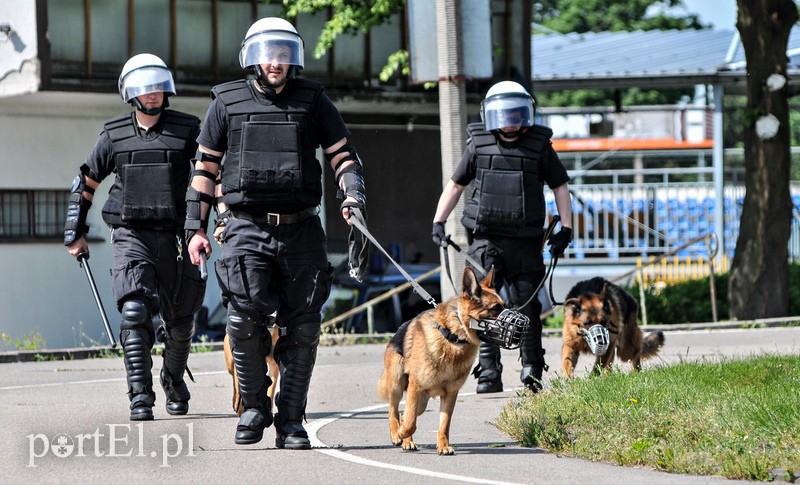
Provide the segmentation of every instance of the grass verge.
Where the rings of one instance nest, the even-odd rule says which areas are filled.
[[[732,479],[795,481],[800,471],[800,356],[763,355],[740,360],[726,360],[721,362],[687,363],[655,368],[636,374],[616,370],[607,375],[571,380],[552,380],[550,389],[535,395],[526,392],[512,399],[494,424],[501,431],[525,446],[541,447],[551,452],[591,460],[627,465],[646,466],[672,473],[721,476]]]

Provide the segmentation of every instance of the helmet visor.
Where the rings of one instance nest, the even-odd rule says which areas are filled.
[[[527,96],[515,95],[506,95],[502,96],[493,96],[484,101],[484,117],[485,129],[490,130],[496,130],[508,127],[524,127],[533,125],[533,107],[531,99]]]
[[[163,92],[168,95],[176,95],[175,87],[171,72],[165,68],[157,66],[145,66],[132,71],[120,80],[120,92],[125,102],[129,102],[135,97],[156,92]]]
[[[242,68],[248,68],[262,64],[285,64],[303,67],[303,42],[297,34],[286,31],[265,31],[253,35],[244,40],[240,53],[240,64]]]

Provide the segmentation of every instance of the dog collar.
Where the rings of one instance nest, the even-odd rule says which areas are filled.
[[[458,344],[463,344],[468,343],[468,340],[459,337],[448,329],[438,324],[437,326],[438,331],[442,334],[444,338],[453,343]]]

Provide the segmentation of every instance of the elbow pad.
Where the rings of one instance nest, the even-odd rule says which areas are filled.
[[[198,191],[189,185],[187,190],[186,199],[186,205],[187,213],[184,228],[186,232],[186,241],[188,242],[195,233],[200,229],[207,230],[208,225],[209,209],[203,214],[201,202],[205,202],[211,206],[214,201],[214,196]]]
[[[352,164],[338,174],[337,183],[340,179],[345,190],[339,192],[339,198],[343,198],[350,196],[356,199],[362,206],[366,204],[365,184],[362,171],[360,165]]]
[[[64,245],[68,246],[89,232],[89,227],[86,223],[88,212],[93,202],[83,196],[84,191],[93,193],[92,189],[85,184],[85,174],[79,173],[74,179],[68,201],[66,221],[64,227]]]

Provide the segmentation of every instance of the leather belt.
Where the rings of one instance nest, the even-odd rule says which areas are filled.
[[[250,212],[235,210],[231,210],[231,217],[235,219],[240,219],[259,224],[264,224],[276,226],[290,224],[295,224],[317,215],[319,210],[318,207],[312,207],[293,213],[283,214],[277,213],[255,214]]]

